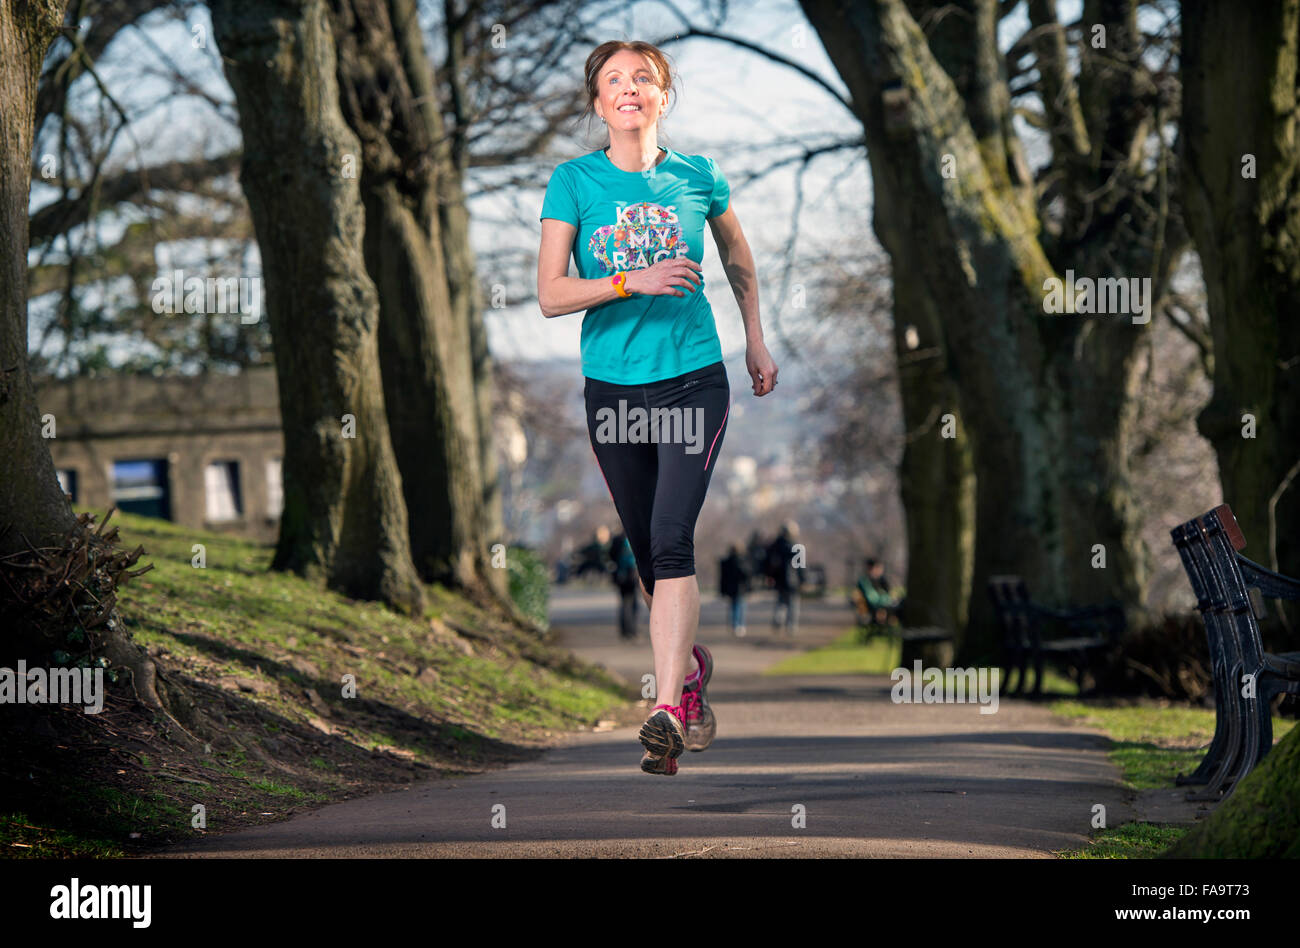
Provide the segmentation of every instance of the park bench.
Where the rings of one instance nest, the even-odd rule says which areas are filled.
[[[1032,696],[1041,696],[1044,667],[1048,661],[1067,665],[1074,670],[1080,691],[1084,692],[1084,673],[1092,670],[1104,656],[1118,647],[1126,622],[1122,607],[1117,602],[1076,608],[1055,609],[1033,602],[1021,576],[991,576],[987,586],[1003,632],[1003,665],[1006,670],[1005,689],[1008,694],[1023,695],[1029,663],[1033,665],[1035,677]],[[1013,672],[1018,673],[1014,691],[1009,686]]]
[[[821,564],[810,564],[804,572],[800,589],[800,595],[804,598],[823,598],[827,591],[827,575],[825,566]]]
[[[1300,652],[1273,654],[1264,649],[1252,590],[1261,599],[1300,600],[1300,581],[1271,571],[1239,553],[1247,543],[1229,506],[1225,504],[1172,529],[1171,536],[1197,600],[1197,607],[1206,629],[1215,695],[1215,730],[1206,755],[1191,774],[1176,777],[1176,785],[1201,785],[1202,789],[1188,791],[1188,800],[1218,800],[1226,797],[1272,748],[1271,702],[1279,693],[1300,694]]]
[[[847,596],[848,604],[853,608],[857,625],[862,628],[871,628],[879,625],[874,618],[874,610],[867,601],[859,585],[850,586]]]
[[[901,622],[882,625],[874,620],[873,613],[860,589],[854,585],[848,593],[848,603],[854,610],[856,626],[863,631],[866,640],[878,635],[886,635],[896,638],[902,643],[951,641],[954,637],[952,630],[937,626],[926,626],[906,627]]]

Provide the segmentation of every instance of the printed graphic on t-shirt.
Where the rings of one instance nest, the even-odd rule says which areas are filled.
[[[654,203],[642,202],[618,207],[615,224],[599,227],[591,237],[588,249],[606,272],[641,269],[665,259],[686,256],[689,249],[683,237],[683,231],[674,206],[665,207]]]

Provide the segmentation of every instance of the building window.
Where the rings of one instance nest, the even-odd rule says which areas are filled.
[[[242,518],[243,508],[239,484],[239,465],[237,461],[216,461],[208,464],[205,470],[206,519],[212,522],[236,520]]]
[[[168,463],[166,459],[131,459],[127,460],[115,460],[112,465],[112,498],[117,507],[124,512],[167,519],[171,518],[168,478]]]
[[[77,473],[75,469],[57,469],[56,474],[61,488],[65,494],[69,495],[71,501],[74,505],[78,502],[77,485]]]
[[[273,518],[278,518],[282,515],[283,505],[282,458],[268,458],[266,466],[268,509],[267,516]]]

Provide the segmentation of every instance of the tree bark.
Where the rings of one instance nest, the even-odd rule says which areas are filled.
[[[1240,5],[1184,0],[1181,65],[1184,103],[1180,133],[1183,194],[1188,224],[1201,259],[1213,339],[1214,391],[1197,424],[1216,451],[1224,495],[1248,539],[1265,551],[1256,557],[1280,572],[1300,576],[1300,142],[1297,138],[1297,49],[1300,20],[1299,0],[1264,0]],[[1254,436],[1246,436],[1244,415],[1254,416]]]
[[[863,123],[874,184],[876,232],[893,260],[906,260],[918,279],[940,294],[948,368],[962,397],[957,426],[969,437],[976,474],[974,559],[967,628],[958,643],[961,661],[984,660],[995,656],[999,642],[991,606],[984,591],[991,574],[1021,574],[1035,593],[1049,600],[1063,596],[1061,519],[1056,515],[1057,485],[1049,414],[1054,408],[1039,388],[1045,353],[1032,323],[1041,311],[1041,288],[1052,271],[1007,177],[1001,187],[987,169],[960,95],[900,0],[884,0],[846,8],[828,0],[805,0],[804,8],[851,93],[855,113]],[[941,175],[944,154],[961,163],[954,178]],[[886,126],[884,91],[904,101],[894,107]]]
[[[357,175],[362,164],[360,144],[340,113],[335,48],[325,0],[218,0],[211,5],[214,30],[239,110],[244,142],[241,182],[249,201],[266,275],[267,310],[273,337],[285,443],[285,505],[273,568],[324,578],[329,586],[356,598],[383,600],[396,608],[414,612],[422,608],[423,594],[411,559],[403,484],[390,439],[378,345],[379,302],[362,254],[365,219]]]
[[[1146,144],[1152,134],[1149,81],[1138,65],[1144,52],[1137,20],[1137,0],[1087,0],[1083,22],[1105,26],[1105,47],[1094,48],[1086,36],[1081,46],[1077,94],[1062,72],[1064,64],[1049,53],[1042,68],[1056,78],[1044,86],[1055,91],[1052,126],[1064,128],[1053,164],[1064,175],[1067,210],[1061,228],[1045,246],[1058,273],[1071,269],[1088,277],[1150,278],[1149,318],[1154,318],[1154,301],[1162,295],[1187,239],[1168,210],[1170,172],[1163,169],[1149,187]],[[1039,318],[1049,355],[1048,386],[1061,401],[1053,440],[1066,463],[1060,487],[1060,508],[1068,526],[1063,532],[1064,583],[1072,602],[1080,604],[1117,600],[1125,606],[1130,628],[1145,620],[1150,555],[1141,537],[1142,516],[1131,474],[1141,364],[1138,355],[1149,327],[1123,317]],[[1029,13],[1045,44],[1061,29],[1051,3],[1034,3]]]
[[[65,0],[0,2],[0,555],[23,553],[34,547],[61,546],[70,532],[82,529],[58,481],[48,447],[41,434],[42,426],[27,361],[28,320],[27,299],[28,215],[37,84],[42,61],[64,18]],[[133,643],[115,610],[99,633],[102,655],[116,667],[128,669],[137,698],[174,722],[169,709],[173,695],[162,684],[156,666],[144,650]],[[30,628],[21,623],[19,629],[6,629],[5,654],[34,661],[44,661],[50,646],[40,635],[63,630]],[[181,727],[180,741],[188,736]]]
[[[390,429],[405,483],[413,561],[423,578],[471,590],[501,582],[490,567],[481,450],[480,416],[475,397],[472,340],[467,320],[454,303],[452,287],[464,279],[461,260],[450,263],[443,254],[446,240],[439,196],[444,178],[450,175],[438,104],[413,5],[398,0],[333,0],[334,28],[340,53],[338,67],[343,113],[362,144],[361,187],[367,211],[366,261],[380,294],[380,349]]]
[[[24,536],[36,546],[60,538],[75,521],[68,499],[59,486],[51,456],[41,434],[41,422],[27,363],[28,321],[27,309],[28,221],[35,106],[40,65],[62,22],[67,2],[18,0],[0,4],[0,165],[0,306],[0,523],[13,528],[0,539],[0,555],[25,549]]]
[[[1116,193],[1077,201],[1079,219],[1068,219],[1065,234],[1045,234],[1019,138],[1014,134],[1004,71],[996,44],[998,5],[991,0],[939,4],[920,0],[879,0],[849,8],[817,0],[803,4],[847,86],[866,134],[875,194],[874,226],[905,285],[896,299],[895,323],[914,322],[913,313],[934,313],[938,351],[955,388],[960,429],[969,435],[975,482],[974,560],[963,595],[968,621],[960,652],[965,660],[986,659],[997,653],[999,633],[985,589],[990,575],[1009,572],[1024,577],[1034,598],[1053,605],[1119,599],[1134,621],[1141,616],[1148,572],[1128,470],[1138,347],[1145,327],[1124,318],[1044,314],[1045,282],[1064,267],[1092,277],[1152,275],[1158,288],[1174,256],[1170,248],[1148,238],[1164,218],[1134,212],[1146,196],[1129,190],[1144,156],[1140,143],[1149,132],[1130,55],[1137,41],[1132,0],[1108,0],[1093,11],[1111,27],[1111,47],[1093,63],[1088,88],[1119,98],[1122,109],[1097,107],[1102,134],[1090,141],[1064,64],[1063,37],[1040,23],[1040,67],[1059,94],[1051,106],[1063,124],[1054,158],[1081,194],[1108,182]],[[958,502],[960,490],[939,499],[915,483],[904,491],[909,523],[944,522],[909,505]],[[904,412],[915,420],[933,412],[943,393],[903,388]],[[944,598],[933,584],[964,575],[954,567],[916,587],[909,562],[909,597]],[[927,545],[960,564],[959,531]],[[1030,14],[1041,20],[1056,15],[1051,3],[1037,2]],[[901,472],[905,484],[935,473],[914,467]],[[1105,547],[1105,569],[1094,566],[1094,548]],[[958,468],[944,482],[954,487],[963,478]],[[929,24],[924,36],[908,8]]]
[[[484,534],[490,544],[505,539],[499,467],[494,435],[495,383],[486,327],[483,316],[476,261],[470,238],[470,218],[466,204],[464,182],[470,158],[466,136],[471,122],[464,77],[464,17],[455,15],[453,2],[444,3],[444,22],[448,23],[446,76],[450,94],[450,118],[453,126],[440,134],[438,151],[441,171],[438,207],[452,309],[458,324],[465,326],[469,337],[479,432],[479,449],[483,494]],[[433,93],[432,72],[423,65],[423,46],[410,48],[420,33],[399,33],[408,73],[419,96]],[[414,10],[413,0],[391,0],[395,11]],[[506,588],[504,571],[494,570],[489,574],[499,580],[502,593]],[[445,123],[436,111],[429,118],[443,128]],[[430,83],[422,87],[422,77]]]
[[[905,258],[895,260],[892,276],[894,299],[894,332],[905,433],[904,451],[898,471],[906,525],[908,561],[905,624],[909,627],[935,626],[949,630],[963,630],[967,623],[974,540],[974,476],[969,439],[959,425],[946,437],[945,414],[959,415],[959,395],[948,374],[941,319],[935,311],[933,297]],[[946,664],[951,658],[943,642],[905,642],[901,659],[904,667],[919,659],[927,666]],[[914,349],[908,338],[909,327],[915,332]]]

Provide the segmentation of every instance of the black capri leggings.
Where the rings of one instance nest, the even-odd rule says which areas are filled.
[[[587,378],[584,391],[591,444],[633,552],[646,591],[653,593],[655,580],[695,575],[694,530],[721,446],[730,404],[730,389],[724,365],[720,362],[667,380],[640,385],[620,385]]]

